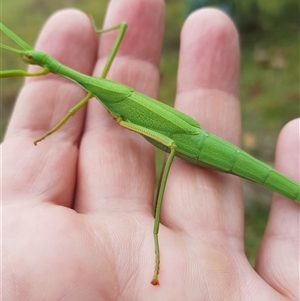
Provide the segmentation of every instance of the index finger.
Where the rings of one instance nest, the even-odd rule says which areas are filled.
[[[15,106],[5,138],[3,146],[3,169],[6,176],[6,190],[11,195],[20,194],[25,195],[27,199],[34,199],[38,196],[44,201],[59,203],[69,206],[72,204],[73,191],[75,186],[77,159],[78,154],[77,143],[80,137],[85,115],[84,109],[80,112],[56,133],[36,146],[32,142],[55,125],[67,114],[68,110],[84,97],[85,93],[82,88],[58,75],[48,74],[48,75],[27,79],[20,93]],[[94,32],[89,19],[86,15],[76,10],[65,10],[57,13],[49,19],[42,30],[34,49],[39,49],[68,66],[84,73],[91,73],[94,65],[97,47],[97,38]],[[30,66],[29,71],[36,70],[39,66]],[[18,199],[8,195],[7,199]],[[80,34],[84,31],[85,35]]]

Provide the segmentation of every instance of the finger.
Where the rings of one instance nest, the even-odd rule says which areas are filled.
[[[240,128],[240,115],[238,97],[239,69],[239,44],[237,32],[231,20],[223,13],[215,9],[204,9],[198,11],[190,16],[184,25],[181,36],[180,58],[178,76],[178,87],[176,101],[176,108],[186,113],[196,119],[204,129],[209,131],[234,144],[239,144]],[[176,160],[172,167],[170,175],[164,202],[163,221],[167,226],[183,229],[197,231],[201,225],[205,231],[209,228],[213,229],[220,233],[232,231],[238,231],[238,235],[242,237],[242,227],[243,215],[241,197],[241,190],[238,180],[234,177],[196,167],[181,160]]]
[[[34,147],[33,141],[43,134],[60,121],[70,108],[84,96],[85,92],[75,84],[57,75],[50,75],[27,79],[17,101],[5,139],[6,160],[8,185],[14,185],[14,189],[6,189],[9,191],[39,195],[44,200],[71,205],[76,175],[77,153],[76,143],[80,136],[84,118],[84,112],[80,112],[56,133]],[[51,56],[70,67],[84,73],[91,73],[96,55],[97,41],[88,17],[79,11],[73,10],[57,12],[45,25],[40,35],[35,49],[40,49]],[[38,70],[40,66],[30,66],[29,71]],[[85,35],[81,35],[84,30]]]
[[[183,111],[187,111],[191,116],[197,119],[202,127],[227,140],[235,144],[239,144],[240,124],[240,115],[238,98],[239,86],[239,43],[238,34],[234,25],[227,15],[216,9],[204,9],[198,11],[187,20],[182,31],[181,36],[180,62],[178,76],[178,82],[176,106]],[[230,118],[235,118],[231,122]],[[212,114],[214,118],[212,121]]]
[[[267,226],[260,249],[256,267],[258,272],[262,278],[283,295],[292,299],[299,295],[299,278],[299,227],[300,205],[280,195],[276,194],[272,203],[270,214]],[[275,168],[284,174],[299,182],[299,168],[300,146],[299,131],[300,119],[289,122],[282,130],[278,139],[276,153]]]
[[[150,211],[154,187],[154,177],[155,171],[154,164],[153,147],[141,136],[120,127],[97,100],[92,100],[89,104],[84,137],[81,144],[79,169],[82,177],[79,182],[78,195],[76,206],[77,210],[83,212],[105,208],[120,208],[128,210],[146,208]],[[118,53],[108,74],[109,79],[128,85],[140,92],[154,97],[158,95],[159,74],[158,67],[162,42],[164,18],[164,3],[160,0],[132,0],[128,1],[116,0],[110,3],[103,28],[108,28],[123,21],[128,22],[128,29]],[[100,75],[116,37],[116,33],[101,34],[99,53],[99,62],[95,71],[96,75]],[[125,203],[124,198],[131,201]]]

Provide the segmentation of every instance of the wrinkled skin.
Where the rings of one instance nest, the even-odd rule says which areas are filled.
[[[299,205],[278,195],[274,197],[267,226],[260,249],[255,271],[245,257],[243,232],[244,222],[243,203],[240,178],[199,168],[175,158],[171,169],[164,198],[159,237],[161,250],[160,286],[154,287],[150,283],[154,267],[152,200],[155,174],[153,147],[141,136],[120,127],[94,98],[61,129],[35,147],[32,142],[56,124],[74,104],[84,97],[85,92],[73,83],[55,75],[48,75],[43,77],[28,78],[20,94],[3,143],[3,167],[2,276],[3,300],[180,300],[299,300]],[[183,25],[181,37],[176,107],[199,121],[201,126],[238,146],[241,127],[238,96],[239,76],[239,46],[237,30],[227,16],[215,9],[203,9],[192,14]],[[147,95],[158,97],[159,76],[158,67],[163,36],[164,18],[164,4],[162,0],[114,0],[109,7],[104,28],[126,21],[130,24],[124,41],[109,73],[109,78],[126,84]],[[116,33],[103,34],[99,42],[88,17],[77,10],[65,10],[53,15],[43,28],[36,46],[70,67],[87,74],[100,75]],[[275,167],[285,174],[297,180],[299,156],[299,122],[295,120],[284,127],[278,139]]]

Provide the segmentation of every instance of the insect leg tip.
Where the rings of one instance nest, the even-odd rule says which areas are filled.
[[[33,142],[34,145],[37,146],[38,142],[42,141],[44,138],[40,138],[36,140]]]
[[[154,277],[151,282],[152,285],[157,286],[159,285],[159,283],[158,279],[154,279]]]

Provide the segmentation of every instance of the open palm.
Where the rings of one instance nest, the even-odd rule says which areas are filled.
[[[60,121],[69,109],[85,96],[85,92],[73,83],[53,74],[42,77],[27,79],[18,99],[3,145],[3,300],[198,300],[296,300],[299,292],[299,205],[276,195],[258,259],[256,271],[250,266],[244,252],[243,225],[243,204],[240,180],[236,177],[219,173],[193,166],[179,159],[175,159],[171,169],[164,198],[159,237],[161,250],[160,286],[154,287],[150,283],[154,267],[153,223],[152,206],[155,178],[154,149],[143,137],[120,127],[94,98],[60,130],[34,148],[32,142]],[[204,128],[235,144],[239,144],[240,120],[238,96],[239,66],[239,48],[237,32],[228,17],[215,9],[205,9],[190,16],[182,30],[176,108],[197,119]],[[138,91],[157,98],[160,74],[158,67],[163,34],[164,6],[162,0],[116,0],[111,2],[105,21],[106,28],[124,21],[128,22],[129,28],[108,77],[133,87]],[[115,37],[115,32],[101,36],[100,44],[87,16],[75,9],[56,13],[46,24],[36,46],[70,67],[87,74],[100,75]],[[284,128],[278,143],[276,166],[284,173],[295,178],[297,174],[297,141],[298,121],[293,121]]]

